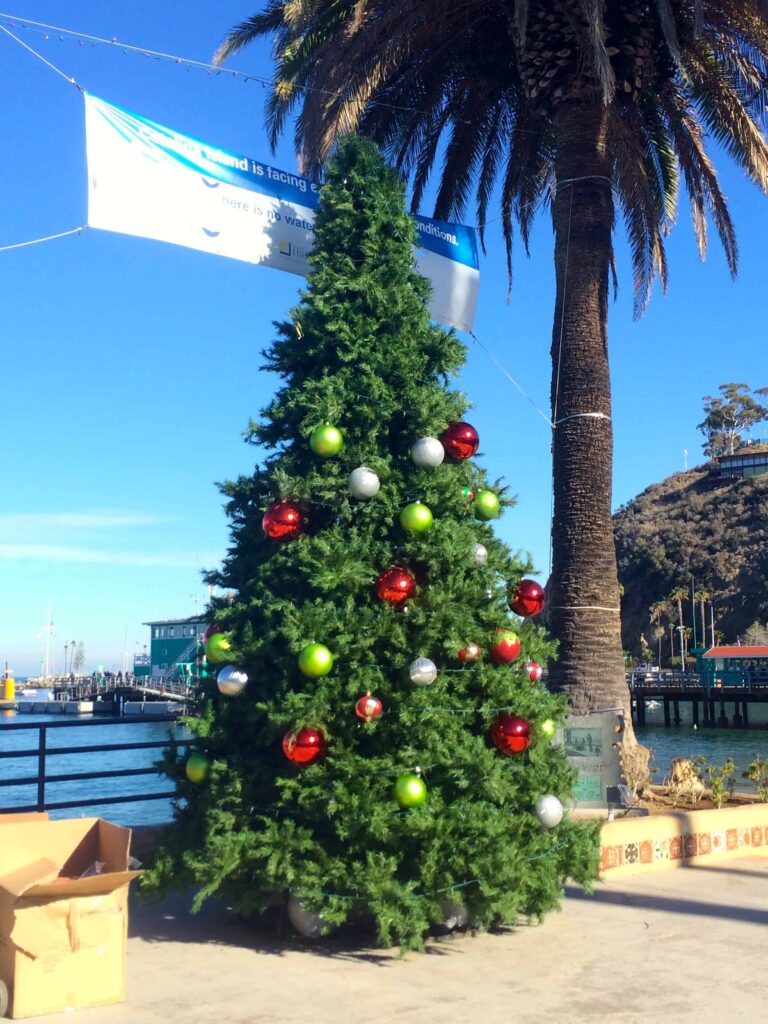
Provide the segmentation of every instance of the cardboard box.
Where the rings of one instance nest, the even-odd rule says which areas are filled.
[[[141,872],[128,870],[131,830],[94,818],[56,821],[40,820],[0,823],[0,978],[10,991],[9,1017],[15,1018],[118,1002],[125,998],[125,959],[128,915],[127,902],[129,882]],[[83,877],[97,861],[102,865],[101,873]]]

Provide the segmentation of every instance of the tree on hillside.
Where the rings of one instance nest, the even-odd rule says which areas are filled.
[[[658,645],[658,662],[660,668],[661,666],[662,652],[662,642],[666,634],[665,620],[669,620],[669,606],[667,601],[657,601],[649,608],[649,620],[652,626],[652,634],[654,639]]]
[[[223,568],[208,580],[234,595],[216,602],[215,631],[205,644],[209,666],[227,661],[215,680],[202,668],[198,713],[188,720],[197,748],[188,761],[170,759],[167,770],[178,780],[176,825],[166,834],[147,887],[199,887],[200,899],[217,892],[246,914],[287,897],[289,918],[305,933],[362,914],[376,922],[380,942],[419,946],[430,924],[460,917],[481,927],[554,908],[568,876],[586,883],[597,868],[597,832],[592,825],[559,818],[576,776],[550,737],[567,712],[566,700],[538,685],[540,666],[553,647],[529,617],[540,608],[541,588],[520,585],[525,566],[496,538],[489,522],[507,500],[472,459],[480,439],[463,419],[468,401],[448,383],[462,366],[466,351],[455,336],[429,322],[428,283],[413,270],[414,223],[405,208],[403,183],[367,140],[349,138],[339,148],[322,186],[308,286],[265,353],[266,366],[282,379],[277,394],[248,434],[265,454],[253,473],[225,485],[232,540]]]
[[[679,624],[678,629],[680,637],[681,667],[684,672],[686,668],[685,656],[686,658],[686,637],[683,613],[683,602],[686,598],[688,593],[685,587],[680,586],[673,589],[669,596],[669,600],[677,606]]]
[[[748,385],[743,383],[727,383],[719,386],[720,397],[704,396],[705,419],[696,427],[704,433],[706,440],[703,446],[705,454],[712,458],[724,455],[732,455],[741,443],[742,435],[758,423],[768,419],[768,406],[756,401],[753,395],[768,395],[768,388],[750,389]]]
[[[617,203],[630,240],[637,314],[643,310],[655,279],[668,282],[664,238],[674,221],[681,177],[691,201],[698,250],[705,255],[707,214],[714,220],[732,274],[736,273],[737,253],[733,224],[704,140],[709,133],[764,192],[768,184],[768,151],[759,124],[765,106],[768,23],[765,0],[694,0],[690,2],[621,0],[465,0],[461,3],[428,0],[416,5],[395,0],[269,0],[264,9],[232,30],[216,54],[220,62],[262,35],[272,40],[276,79],[267,110],[273,145],[296,110],[296,144],[305,172],[318,173],[340,136],[358,130],[375,139],[413,181],[412,208],[419,208],[439,153],[441,164],[434,214],[441,218],[462,218],[474,187],[482,237],[497,182],[509,268],[515,219],[525,246],[537,211],[549,205],[554,223],[556,292],[552,341],[552,386],[554,507],[549,621],[561,648],[549,678],[554,687],[566,691],[576,712],[630,702],[623,672],[616,566],[611,519],[612,422],[607,335],[607,308],[614,257],[612,240]]]

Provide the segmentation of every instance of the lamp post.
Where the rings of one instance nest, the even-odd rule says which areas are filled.
[[[63,666],[63,675],[66,676],[67,674],[68,659],[68,655],[69,643],[65,642],[64,646],[64,650],[65,654]]]
[[[681,664],[681,669],[684,674],[686,670],[685,655],[685,637],[684,633],[685,627],[682,625],[676,627],[680,633],[680,642]]]

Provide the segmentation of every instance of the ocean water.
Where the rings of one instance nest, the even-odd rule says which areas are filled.
[[[92,726],[58,727],[47,731],[47,775],[70,774],[96,771],[152,767],[162,756],[162,748],[104,752],[82,752],[56,755],[56,748],[77,747],[116,743],[165,742],[171,735],[181,739],[187,735],[180,726],[171,720],[163,722],[146,722],[91,716],[79,716],[78,720],[88,717],[98,723]],[[152,774],[117,778],[77,780],[47,783],[46,799],[52,802],[168,791],[173,791],[173,783],[162,774]],[[162,799],[54,810],[49,812],[52,819],[85,816],[101,816],[122,825],[158,824],[169,820],[172,815],[171,799]],[[37,749],[39,733],[37,729],[5,729],[5,725],[16,723],[38,725],[49,722],[62,723],[64,715],[21,714],[4,709],[0,718],[0,751],[6,752]],[[0,787],[0,808],[5,809],[36,804],[37,784]],[[0,759],[0,774],[3,780],[37,776],[37,755]]]

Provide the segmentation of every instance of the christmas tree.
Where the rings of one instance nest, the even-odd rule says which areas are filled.
[[[464,418],[468,400],[448,383],[464,363],[465,349],[456,336],[429,321],[428,284],[413,268],[414,223],[405,208],[403,184],[370,143],[350,137],[341,144],[322,186],[309,283],[264,358],[283,383],[247,436],[270,453],[251,475],[225,485],[233,541],[221,570],[210,578],[230,594],[217,603],[194,715],[189,718],[195,752],[169,758],[165,768],[177,781],[177,813],[144,884],[150,891],[196,884],[199,902],[216,892],[246,914],[288,898],[290,918],[305,932],[326,930],[362,913],[375,921],[379,942],[419,948],[431,926],[448,921],[486,927],[555,908],[566,876],[586,884],[597,875],[597,834],[594,826],[560,819],[575,777],[552,738],[567,708],[537,682],[553,647],[529,616],[541,608],[541,590],[523,576],[532,569],[495,537],[489,521],[514,502],[472,460],[480,439]]]

